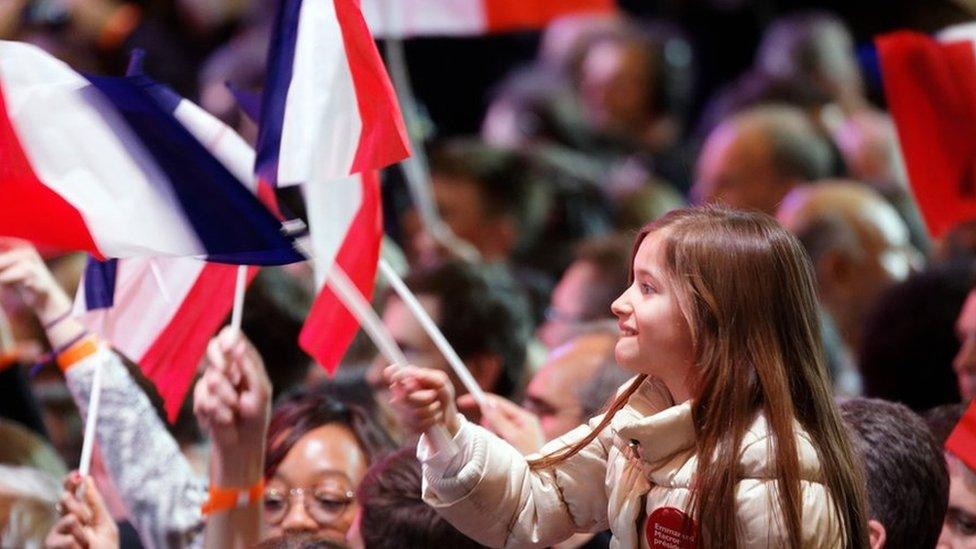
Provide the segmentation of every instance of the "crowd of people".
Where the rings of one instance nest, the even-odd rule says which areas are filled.
[[[699,45],[681,23],[626,15],[558,18],[540,33],[537,53],[483,93],[484,116],[479,133],[443,136],[432,118],[423,140],[438,215],[466,246],[463,254],[428,225],[395,166],[384,171],[385,256],[404,271],[407,284],[486,395],[471,394],[400,295],[379,284],[373,306],[412,365],[393,368],[361,332],[332,377],[298,349],[298,335],[317,288],[307,265],[262,269],[246,296],[242,329],[226,328],[214,334],[177,420],[168,422],[158,394],[136,365],[70,314],[85,259],[0,236],[0,433],[0,547],[100,548],[263,547],[820,547],[976,547],[976,458],[944,449],[976,391],[976,220],[960,224],[939,240],[930,240],[903,169],[894,124],[872,91],[846,21],[825,11],[797,11],[771,19],[751,65],[700,100]],[[238,109],[224,82],[246,89],[260,86],[274,2],[168,2],[12,0],[0,6],[0,38],[35,42],[81,70],[121,75],[131,48],[146,48],[146,72],[217,115],[253,143],[257,128]],[[97,371],[101,394],[91,475],[78,474],[83,428]]]

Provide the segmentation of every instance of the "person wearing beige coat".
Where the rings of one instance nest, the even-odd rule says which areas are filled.
[[[605,430],[581,452],[552,469],[534,470],[518,451],[480,426],[465,422],[454,438],[460,450],[455,456],[433,455],[422,437],[417,453],[424,465],[423,499],[459,530],[480,543],[494,547],[544,547],[557,543],[577,532],[612,531],[612,548],[694,547],[693,534],[676,519],[686,517],[698,458],[693,452],[695,438],[690,401],[670,407],[650,380],[646,380]],[[736,498],[740,548],[783,547],[788,544],[776,507],[769,434],[764,417],[759,416],[743,438]],[[813,548],[841,547],[842,535],[835,518],[829,492],[821,482],[818,456],[806,434],[798,424],[794,426],[801,470],[803,546]],[[545,446],[542,455],[581,439],[603,418],[599,417]]]

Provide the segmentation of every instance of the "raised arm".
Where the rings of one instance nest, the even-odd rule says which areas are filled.
[[[392,367],[385,372],[391,388],[392,403],[404,424],[415,431],[422,432],[435,425],[444,425],[453,436],[460,452],[452,456],[432,454],[423,436],[418,447],[418,456],[423,463],[423,498],[461,532],[480,543],[491,546],[545,547],[563,540],[577,532],[599,531],[607,527],[607,495],[605,484],[609,440],[607,436],[598,437],[577,455],[552,469],[534,470],[518,450],[481,427],[464,421],[455,409],[453,388],[444,372],[409,367],[398,369]],[[586,435],[588,427],[583,426],[543,449],[549,450]]]
[[[95,370],[102,368],[102,391],[96,435],[102,457],[144,545],[149,548],[194,547],[202,545],[203,522],[200,507],[206,496],[205,481],[196,477],[149,400],[131,377],[118,356],[113,353],[105,342],[101,342],[70,315],[71,301],[54,280],[35,250],[27,242],[11,239],[0,239],[0,285],[15,289],[33,310],[45,328],[50,344],[58,353],[58,363],[64,371],[67,384],[83,418],[87,416],[87,409]]]

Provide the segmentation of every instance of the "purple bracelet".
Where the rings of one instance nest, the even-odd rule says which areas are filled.
[[[44,329],[49,330],[58,324],[65,320],[71,316],[73,311],[70,308],[69,310],[55,319],[49,322],[44,324]]]

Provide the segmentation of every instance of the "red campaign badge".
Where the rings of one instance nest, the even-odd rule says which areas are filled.
[[[646,521],[645,533],[648,545],[652,548],[679,549],[696,549],[696,538],[694,521],[685,512],[673,507],[662,507],[653,511]]]

